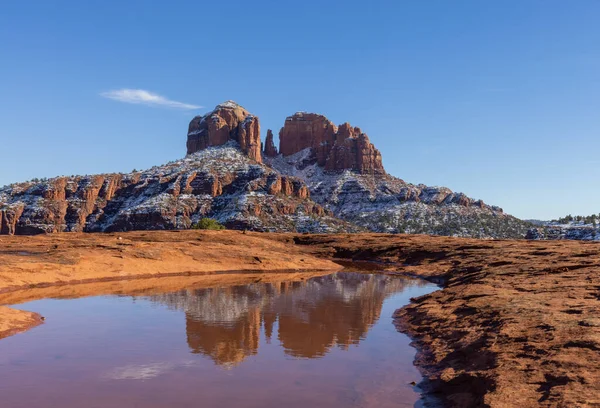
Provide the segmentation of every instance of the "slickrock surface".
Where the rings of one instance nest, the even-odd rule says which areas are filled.
[[[14,309],[4,306],[0,306],[0,339],[25,331],[42,323],[42,318],[38,313]]]
[[[438,397],[448,407],[600,407],[600,246],[596,243],[569,241],[492,241],[415,235],[358,234],[316,235],[243,233],[234,231],[205,232],[187,231],[183,232],[135,232],[118,234],[64,234],[30,237],[1,237],[0,266],[0,286],[4,291],[38,285],[33,291],[12,291],[0,295],[0,304],[12,304],[39,297],[144,292],[161,285],[155,277],[173,274],[239,270],[261,280],[257,271],[271,272],[284,269],[334,271],[346,260],[355,261],[354,268],[419,275],[442,284],[444,289],[419,298],[395,314],[398,329],[411,335],[419,352],[416,362],[426,378],[422,385],[428,396]],[[39,316],[2,307],[0,311],[1,332],[7,335],[39,323]],[[218,284],[220,279],[239,279],[222,275],[205,275],[163,279],[198,279],[192,283]],[[191,282],[164,281],[167,287],[182,287]],[[144,276],[153,278],[145,281],[127,279]],[[93,285],[64,285],[80,281]]]
[[[159,275],[233,271],[250,271],[337,270],[340,266],[328,260],[320,259],[290,247],[287,243],[273,241],[260,234],[245,234],[239,231],[176,231],[156,232],[132,232],[120,234],[71,234],[41,235],[33,237],[9,236],[2,237],[0,241],[0,293],[12,290],[53,285],[112,279],[116,280]]]
[[[600,407],[600,244],[578,242],[486,241],[440,237],[372,234],[296,236],[293,240],[326,257],[336,257],[383,262],[381,268],[415,274],[445,283],[444,289],[422,297],[395,313],[398,329],[411,335],[420,351],[416,362],[426,378],[423,388],[432,395],[439,397],[449,407]]]
[[[316,258],[301,251],[290,251],[290,246],[284,243],[275,242],[257,234],[251,235],[236,231],[189,231],[175,232],[136,232],[121,234],[71,234],[41,235],[33,237],[9,236],[0,238],[0,294],[26,289],[83,283],[132,280],[131,279],[174,275],[207,274],[218,272],[252,272],[309,271],[309,275],[318,271],[337,271],[342,267],[330,261]],[[40,317],[34,313],[0,307],[0,338],[19,332],[41,323]],[[18,302],[18,298],[7,299],[3,298],[0,304],[10,304]],[[218,280],[225,283],[232,278],[223,277]],[[87,295],[104,293],[88,291]]]

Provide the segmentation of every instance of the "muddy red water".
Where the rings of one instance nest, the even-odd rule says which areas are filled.
[[[300,282],[285,282],[182,291],[146,297],[97,297],[69,300],[44,300],[21,304],[19,308],[38,312],[46,317],[46,323],[27,332],[0,341],[0,406],[4,408],[23,407],[283,407],[418,407],[419,394],[409,383],[421,379],[412,363],[415,352],[406,336],[396,331],[392,323],[392,313],[415,297],[435,290],[435,286],[418,280],[370,274],[338,273]]]

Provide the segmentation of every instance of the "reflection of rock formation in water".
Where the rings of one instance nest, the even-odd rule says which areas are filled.
[[[261,326],[264,327],[266,338],[270,341],[275,325],[278,320],[278,338],[287,354],[297,357],[313,358],[326,354],[330,348],[336,345],[345,349],[352,344],[358,344],[379,317],[384,299],[390,295],[401,291],[416,281],[379,275],[370,275],[355,273],[338,273],[333,275],[311,279],[301,282],[289,282],[258,284],[177,292],[172,294],[150,296],[151,300],[186,312],[187,341],[193,352],[208,355],[219,365],[237,364],[249,356],[257,353]]]
[[[357,344],[367,333],[370,327],[379,317],[383,302],[392,287],[403,281],[375,275],[346,274],[344,278],[330,276],[311,280],[308,285],[291,292],[287,296],[278,298],[268,306],[279,316],[279,339],[288,354],[298,357],[309,357],[323,356],[334,344],[346,348],[352,344]]]
[[[187,342],[193,353],[200,353],[209,356],[219,365],[237,364],[250,355],[257,354],[261,323],[260,309],[265,297],[259,285],[246,285],[220,288],[214,288],[185,291],[149,297],[153,300],[173,308],[185,311],[186,321]]]
[[[201,353],[209,356],[218,364],[223,365],[236,364],[244,360],[247,356],[256,354],[259,344],[260,322],[260,314],[258,308],[253,308],[242,318],[232,324],[220,325],[201,321],[186,313],[186,325],[187,339],[189,346],[194,353]]]

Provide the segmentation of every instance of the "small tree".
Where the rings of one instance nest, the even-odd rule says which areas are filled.
[[[192,229],[214,230],[222,230],[226,228],[218,222],[214,219],[210,218],[201,218],[197,223],[192,225]]]

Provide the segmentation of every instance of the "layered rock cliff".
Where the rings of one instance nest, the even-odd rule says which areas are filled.
[[[287,118],[279,133],[280,143],[280,153],[285,157],[293,155],[309,148],[318,165],[330,171],[352,170],[362,174],[385,174],[380,153],[369,140],[368,136],[357,127],[352,127],[349,123],[345,123],[338,127],[322,115],[311,113],[299,112]]]
[[[301,112],[288,117],[280,132],[280,155],[264,157],[265,162],[280,173],[295,176],[305,181],[311,192],[312,199],[331,211],[339,218],[371,231],[397,233],[418,233],[485,238],[523,238],[530,225],[503,212],[501,208],[485,204],[482,200],[475,200],[462,193],[456,193],[447,188],[411,184],[387,174],[383,168],[381,155],[361,130],[346,123],[337,127],[323,115]]]
[[[211,112],[205,115],[196,117],[190,122],[188,130],[187,147],[187,155],[210,147],[223,145],[230,141],[234,141],[238,143],[241,150],[258,163],[261,163],[261,150],[260,127],[258,118],[233,101],[228,101],[219,105]]]
[[[236,104],[227,102],[218,106],[210,113],[192,120],[188,134],[188,154],[185,158],[144,171],[125,174],[105,174],[89,176],[59,177],[43,181],[18,183],[0,188],[0,234],[31,234],[69,231],[86,232],[141,230],[182,229],[189,228],[202,217],[215,218],[230,228],[249,229],[264,231],[338,231],[357,230],[353,226],[332,217],[330,212],[310,199],[310,191],[304,182],[298,178],[282,174],[261,164],[259,129],[258,119]]]
[[[524,237],[530,225],[504,213],[501,209],[444,188],[410,184],[385,172],[380,153],[361,130],[346,123],[337,127],[322,114],[297,113],[287,118],[279,134],[279,152],[269,130],[263,153],[261,148],[259,119],[234,102],[229,101],[219,105],[208,114],[196,117],[190,122],[187,138],[187,156],[183,159],[144,171],[127,174],[105,174],[92,176],[58,177],[40,182],[17,183],[0,189],[0,234],[27,234],[69,231],[118,231],[148,229],[186,229],[203,217],[215,218],[230,228],[245,228],[264,231],[292,231],[325,232],[366,230],[397,233],[421,233],[492,238]]]

